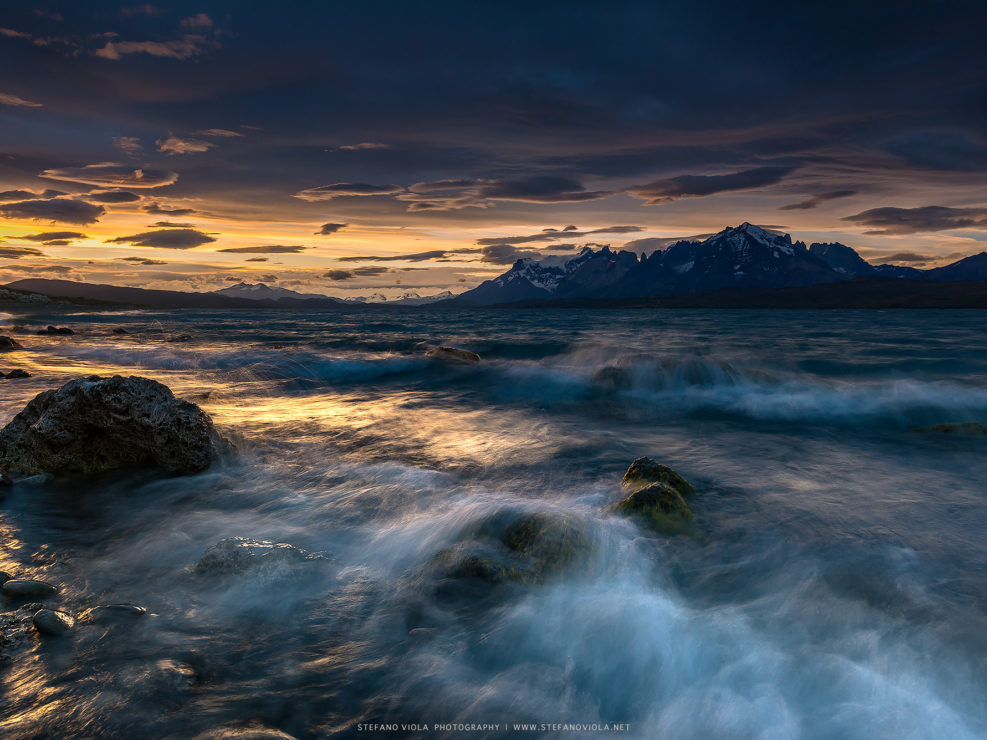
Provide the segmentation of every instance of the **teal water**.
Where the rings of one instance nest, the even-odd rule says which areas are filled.
[[[256,723],[301,737],[460,736],[458,731],[361,732],[360,723],[499,723],[502,731],[473,731],[469,737],[506,737],[505,723],[629,723],[622,737],[974,738],[987,736],[987,438],[915,432],[915,426],[987,420],[987,315],[981,312],[511,311],[446,312],[424,309],[341,312],[137,312],[1,317],[0,331],[21,340],[27,351],[2,357],[3,371],[22,366],[33,378],[0,382],[0,423],[5,423],[36,393],[81,375],[118,373],[151,376],[203,406],[240,452],[201,475],[172,479],[145,474],[19,486],[0,507],[0,568],[59,582],[65,609],[113,600],[142,604],[152,615],[125,629],[80,628],[59,644],[33,642],[0,669],[0,735],[7,737],[192,737],[219,727]],[[480,522],[507,510],[575,518],[593,543],[589,560],[540,583],[442,589],[430,564]],[[627,464],[645,454],[673,466],[696,486],[694,527],[686,535],[660,535],[609,512]],[[230,535],[281,541],[332,557],[325,565],[292,580],[247,574],[203,585],[189,571],[206,548]],[[428,345],[467,347],[483,357],[477,366],[449,366],[424,357]],[[192,667],[190,686],[161,683],[161,660]],[[53,322],[77,329],[74,337],[38,337],[28,332]],[[537,731],[535,737],[596,737],[605,732]]]

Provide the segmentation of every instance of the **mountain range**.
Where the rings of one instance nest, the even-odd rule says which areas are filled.
[[[987,253],[977,254],[942,267],[924,270],[887,264],[871,265],[850,247],[839,243],[806,243],[746,222],[700,240],[683,240],[645,255],[623,250],[585,248],[577,255],[519,259],[505,273],[457,296],[447,292],[423,297],[411,292],[391,301],[381,294],[345,299],[244,282],[211,292],[188,292],[145,289],[60,280],[24,279],[7,284],[9,289],[52,297],[164,308],[344,308],[348,306],[396,306],[477,307],[497,305],[628,305],[736,307],[987,307]]]
[[[981,253],[943,267],[926,270],[892,265],[870,265],[853,248],[837,243],[805,243],[745,222],[736,228],[728,228],[702,241],[683,240],[650,254],[585,248],[578,256],[518,260],[507,272],[443,303],[462,306],[498,305],[522,302],[621,299],[687,294],[732,289],[769,290],[822,284],[868,277],[882,277],[931,281],[987,281],[987,253]]]

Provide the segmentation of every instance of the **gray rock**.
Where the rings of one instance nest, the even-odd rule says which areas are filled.
[[[678,473],[669,467],[656,461],[649,457],[643,457],[634,461],[625,473],[622,480],[622,486],[634,489],[641,488],[650,484],[659,482],[671,487],[684,497],[694,493],[696,489]]]
[[[4,351],[21,350],[25,348],[22,345],[10,337],[8,336],[0,336],[0,351]]]
[[[75,625],[75,619],[69,615],[63,612],[47,609],[43,609],[35,614],[32,621],[35,627],[40,633],[51,636],[57,636],[65,633],[72,629]]]
[[[207,549],[194,568],[196,574],[205,575],[239,574],[260,569],[269,573],[283,571],[286,575],[295,566],[316,561],[327,561],[326,556],[319,554],[314,554],[289,544],[238,537],[231,537],[223,540]]]
[[[10,579],[3,583],[0,589],[5,596],[17,598],[32,598],[41,599],[49,597],[57,593],[58,589],[56,586],[42,581],[22,579]]]
[[[474,364],[479,363],[481,359],[479,355],[471,351],[455,348],[443,346],[439,346],[431,349],[425,355],[435,360],[439,360],[456,364]]]
[[[11,471],[25,474],[56,473],[77,473],[88,474],[129,467],[157,467],[171,473],[182,474],[199,472],[208,468],[227,444],[216,432],[209,416],[194,404],[176,398],[167,387],[153,380],[136,376],[104,378],[92,376],[68,382],[57,390],[48,390],[35,397],[0,433],[0,465]]]

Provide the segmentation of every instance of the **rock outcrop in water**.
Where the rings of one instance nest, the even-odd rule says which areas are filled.
[[[481,359],[479,355],[471,351],[445,346],[438,346],[427,351],[426,355],[434,360],[438,360],[458,364],[475,364],[479,363]]]
[[[592,548],[592,543],[585,525],[575,517],[538,512],[521,512],[514,510],[505,510],[485,518],[462,533],[460,543],[455,548],[438,553],[432,562],[444,579],[475,579],[493,583],[507,581],[526,583],[542,583],[565,568],[586,564]]]
[[[227,444],[216,432],[208,415],[195,405],[175,397],[167,386],[147,378],[114,376],[110,378],[92,377],[70,381],[60,388],[39,393],[0,433],[0,466],[17,473],[89,474],[130,467],[154,467],[176,474],[195,473],[207,469]]]
[[[33,624],[37,631],[45,635],[52,636],[59,636],[71,630],[75,625],[75,619],[71,616],[63,612],[49,609],[42,609],[35,614],[32,620]]]
[[[49,324],[45,329],[36,331],[36,335],[74,335],[75,333],[70,327],[57,327]]]
[[[646,456],[634,461],[623,477],[621,485],[633,491],[613,506],[613,510],[619,513],[641,517],[658,531],[669,532],[681,531],[694,517],[684,497],[695,493],[694,487],[674,470]]]
[[[21,350],[25,348],[15,340],[8,336],[0,336],[0,352],[4,351]]]
[[[945,434],[968,436],[987,436],[987,426],[976,422],[960,422],[956,423],[942,423],[927,427],[921,427],[911,430],[917,432],[929,432]]]
[[[5,379],[15,379],[28,378],[32,376],[27,372],[22,369],[14,369],[5,375],[1,374]]]
[[[201,576],[250,573],[270,576],[288,575],[299,565],[328,560],[324,555],[307,551],[289,544],[238,537],[231,537],[221,541],[206,550],[202,557],[195,565],[194,572]]]

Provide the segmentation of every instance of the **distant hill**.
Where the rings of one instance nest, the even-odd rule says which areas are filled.
[[[298,299],[284,297],[277,300],[257,300],[217,294],[146,289],[60,280],[40,279],[23,279],[7,284],[8,288],[36,293],[55,298],[84,299],[130,305],[160,308],[254,308],[263,307],[282,308],[293,307],[316,308],[340,308],[340,302],[332,298]]]

